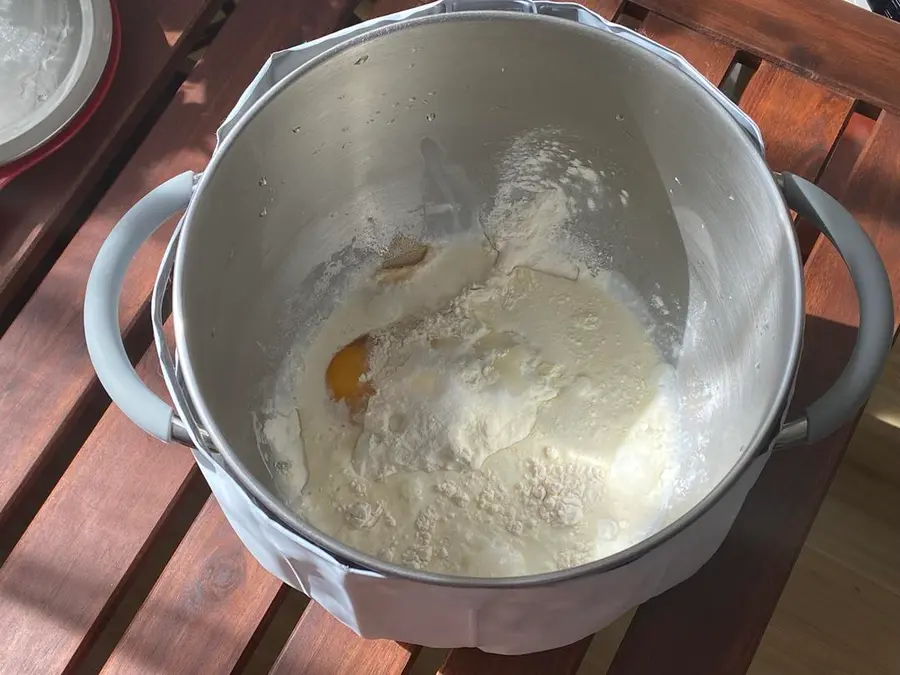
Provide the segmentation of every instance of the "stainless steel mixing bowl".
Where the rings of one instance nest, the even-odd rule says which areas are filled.
[[[86,308],[87,341],[104,385],[137,422],[162,438],[192,439],[206,476],[239,490],[228,498],[216,493],[242,537],[271,571],[314,596],[362,633],[443,645],[474,644],[499,651],[523,651],[562,644],[597,629],[600,615],[585,606],[585,586],[573,583],[643,566],[644,583],[609,605],[620,610],[677,582],[698,568],[718,546],[771,446],[824,437],[853,415],[870,392],[892,338],[892,305],[885,272],[871,243],[843,209],[816,188],[791,175],[774,177],[764,162],[756,127],[680,61],[635,34],[548,16],[562,11],[545,3],[513,3],[521,11],[447,13],[376,28],[314,59],[272,88],[234,127],[195,187],[188,176],[156,200],[160,215],[191,195],[189,208],[161,275],[163,290],[171,267],[180,375],[174,376],[166,350],[161,351],[181,419],[143,393],[129,368],[106,353],[118,349],[110,298],[127,246],[114,243],[99,257]],[[516,579],[464,579],[402,568],[356,552],[298,519],[277,497],[254,431],[253,412],[261,409],[278,366],[313,314],[336,300],[320,286],[328,265],[358,266],[386,254],[383,248],[365,243],[391,233],[421,233],[443,225],[422,215],[426,202],[449,198],[427,173],[422,142],[437,144],[472,192],[457,202],[488,208],[502,180],[498,167],[512,143],[527,134],[559,139],[580,161],[604,172],[602,208],[579,210],[569,228],[644,298],[657,346],[675,368],[686,433],[706,474],[687,491],[666,528],[638,545],[604,560],[556,573]],[[835,388],[802,416],[784,425],[801,343],[803,319],[802,268],[784,195],[827,233],[848,262],[860,293],[862,325],[857,351]],[[404,585],[403,597],[449,587],[461,593],[454,627],[430,632],[395,615],[376,630],[360,618],[361,599],[307,560],[309,549],[347,574]],[[463,616],[489,616],[494,628],[462,629]],[[562,615],[575,608],[587,618],[576,627]],[[542,603],[541,618],[525,618],[527,603]]]

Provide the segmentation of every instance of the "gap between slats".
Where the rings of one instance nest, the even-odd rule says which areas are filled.
[[[175,552],[178,545],[189,531],[209,495],[209,489],[199,472],[194,472],[189,477],[180,495],[159,527],[143,553],[117,599],[98,620],[98,630],[92,639],[84,642],[82,651],[73,657],[71,670],[79,675],[87,675],[99,672],[125,633],[127,628]]]
[[[10,638],[4,650],[0,650],[0,672],[37,673],[44,675],[71,671],[88,652],[102,625],[126,590],[156,534],[169,529],[167,525],[196,472],[191,457],[182,448],[164,445],[140,432],[114,407],[104,416],[27,531],[0,569],[0,617],[9,629]],[[156,392],[163,389],[152,354],[141,362],[138,372]]]
[[[744,49],[748,49],[793,71],[799,72],[851,97],[859,97],[900,114],[900,99],[896,85],[899,70],[895,46],[900,40],[900,24],[861,10],[842,0],[738,0],[707,2],[692,0],[641,0],[641,5]]]
[[[403,645],[387,640],[363,640],[314,602],[310,603],[301,618],[271,670],[271,675],[292,675],[296,673],[315,673],[319,675],[346,675],[361,673],[368,675],[403,675],[411,658],[418,653],[420,647]]]
[[[258,643],[259,628],[270,624],[284,598],[279,581],[267,573],[254,559],[235,534],[214,499],[209,498],[122,638],[111,653],[102,670],[102,675],[126,675],[142,672],[178,673],[229,673],[246,660],[245,654]]]
[[[848,180],[859,157],[874,129],[880,110],[861,101],[857,101],[840,134],[831,149],[823,166],[816,177],[815,182],[831,195],[837,195]],[[803,219],[797,218],[795,222],[802,259],[805,263],[812,251],[820,235],[817,229]]]
[[[627,0],[618,8],[614,15],[613,21],[619,24],[627,27],[635,31],[640,31],[643,23],[648,15],[648,11],[641,6]]]
[[[280,590],[281,595],[272,608],[272,614],[268,622],[262,621],[248,648],[234,670],[234,675],[266,675],[270,672],[297,624],[301,616],[311,601],[300,592],[285,585]]]

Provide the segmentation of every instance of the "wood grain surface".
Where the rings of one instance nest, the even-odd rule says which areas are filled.
[[[0,434],[9,449],[0,465],[0,528],[42,466],[57,452],[78,450],[67,445],[67,436],[83,408],[103,395],[84,347],[82,312],[85,287],[93,258],[118,219],[146,193],[172,176],[186,170],[202,170],[214,146],[216,128],[272,51],[333,31],[350,10],[352,0],[320,0],[298,3],[288,0],[255,0],[241,3],[156,125],[0,341]],[[149,293],[173,224],[161,228],[136,255],[123,288],[120,304],[120,322],[127,337],[142,316],[147,316]],[[136,346],[141,354],[147,342]]]
[[[533,654],[517,656],[505,656],[485,653],[474,649],[457,649],[452,651],[440,671],[440,675],[570,675],[576,672],[591,642],[590,637],[565,647]]]
[[[639,608],[610,668],[609,675],[633,675],[637,673],[711,675],[746,671],[848,443],[853,424],[814,446],[792,448],[773,456],[747,500],[721,549],[694,577]],[[820,239],[806,266],[807,323],[795,401],[799,404],[808,402],[827,388],[843,367],[853,345],[858,318],[855,293],[842,262],[827,240]],[[883,113],[839,199],[851,210],[875,242],[889,270],[895,301],[895,313],[900,312],[900,192],[896,189],[900,176],[900,118]]]
[[[296,675],[300,674],[321,675],[401,675],[418,648],[404,646],[388,640],[364,640],[329,614],[318,604],[311,602],[305,611],[271,671],[271,675]]]
[[[763,62],[753,75],[740,100],[740,107],[760,126],[766,146],[766,161],[773,171],[789,171],[812,181],[817,179],[833,146],[841,133],[853,107],[853,99],[833,92],[810,80],[768,63]]]
[[[717,86],[722,82],[737,51],[728,45],[709,38],[656,14],[650,13],[643,22],[640,31],[648,37],[681,54],[705,77]]]
[[[740,100],[740,107],[757,122],[766,144],[766,160],[771,170],[792,172],[814,182],[821,176],[824,167],[852,112],[854,101],[848,97],[834,92],[808,79],[763,61],[758,70],[752,77]],[[795,225],[802,254],[805,259],[819,235],[818,230],[801,219]]]
[[[867,141],[871,134],[876,121],[856,112],[853,112],[818,177],[817,184],[829,194],[840,194],[843,190],[846,182]],[[818,229],[804,219],[800,217],[795,224],[802,260],[807,260],[820,234]]]
[[[0,570],[0,635],[4,636],[4,647],[0,652],[0,673],[46,675],[66,672],[77,657],[85,651],[112,599],[121,589],[149,540],[196,469],[191,454],[183,447],[161,443],[141,431],[115,407],[105,414]],[[155,352],[150,349],[137,370],[152,389],[161,395],[165,390]]]
[[[701,32],[715,36],[819,82],[828,87],[900,114],[900,61],[897,57],[897,46],[900,42],[900,24],[861,9],[843,0],[641,0],[638,4]]]
[[[241,543],[213,498],[209,499],[103,669],[103,675],[129,675],[165,673],[230,673],[242,655],[281,587],[281,583],[262,568]]]
[[[25,173],[0,191],[0,317],[59,233],[77,228],[79,212],[90,199],[99,197],[94,192],[97,183],[124,143],[151,109],[154,102],[223,0],[129,0],[118,4],[121,18],[123,47],[117,73],[105,100],[85,127],[59,151]]]

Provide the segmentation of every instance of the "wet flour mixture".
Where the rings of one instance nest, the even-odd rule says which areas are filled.
[[[295,401],[274,401],[261,430],[276,460],[291,468],[274,476],[283,498],[309,523],[350,546],[390,562],[430,571],[478,577],[518,576],[562,569],[608,556],[646,537],[657,526],[677,469],[678,415],[670,390],[671,368],[664,364],[635,315],[615,296],[608,277],[580,273],[564,255],[551,254],[536,234],[566,211],[562,193],[542,191],[516,212],[504,213],[509,227],[500,227],[490,245],[481,234],[463,234],[433,245],[414,267],[370,273],[350,289],[303,346],[301,364],[295,367]]]

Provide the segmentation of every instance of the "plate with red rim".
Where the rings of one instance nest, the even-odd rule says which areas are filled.
[[[0,110],[0,186],[12,175],[23,170],[59,147],[84,124],[108,89],[119,50],[119,34],[115,9],[111,0],[0,0],[0,101],[4,102]]]

